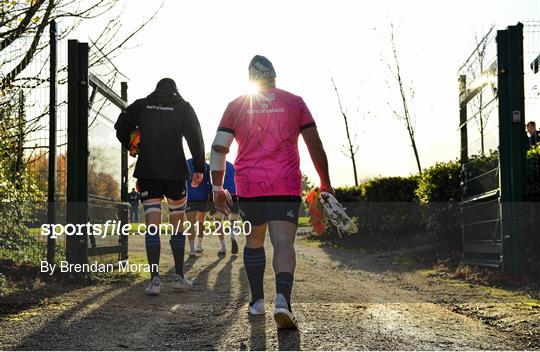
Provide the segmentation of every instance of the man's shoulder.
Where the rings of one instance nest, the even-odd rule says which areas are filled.
[[[280,96],[283,97],[287,98],[292,100],[303,101],[302,97],[289,91],[279,88],[274,88],[274,90],[273,91]]]
[[[245,101],[249,99],[249,95],[247,94],[243,94],[245,95],[241,95],[232,100],[228,103],[228,107],[233,107],[242,105]]]
[[[131,106],[136,107],[145,107],[143,106],[147,105],[147,98],[145,97],[146,98],[141,98],[134,101],[131,105]]]

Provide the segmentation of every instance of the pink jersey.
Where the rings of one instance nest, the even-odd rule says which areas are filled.
[[[241,197],[253,197],[286,195],[301,196],[301,173],[299,167],[298,137],[303,129],[316,126],[314,120],[302,98],[280,89],[271,88],[255,94],[242,96],[229,103],[220,123],[218,130],[233,133],[238,144],[238,154],[234,165],[236,169],[235,180],[237,188],[237,194]]]

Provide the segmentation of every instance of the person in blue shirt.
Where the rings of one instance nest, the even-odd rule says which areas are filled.
[[[203,173],[203,180],[197,188],[192,187],[190,183],[188,183],[187,190],[187,202],[185,215],[187,220],[190,224],[188,239],[190,249],[189,256],[192,258],[197,257],[197,253],[203,253],[202,243],[204,226],[204,221],[209,208],[210,195],[212,190],[210,180],[209,169],[209,165],[205,163],[205,170]],[[192,159],[188,159],[187,161],[190,172],[193,172],[193,163]],[[195,244],[195,239],[198,238],[197,247]]]
[[[223,186],[230,194],[232,198],[232,204],[230,207],[231,213],[229,217],[228,217],[219,211],[213,206],[213,202],[211,202],[211,210],[210,215],[213,215],[216,222],[221,221],[228,220],[232,223],[231,228],[231,254],[238,254],[238,246],[235,229],[234,225],[235,221],[240,221],[238,202],[238,197],[236,193],[236,186],[234,178],[235,174],[235,169],[233,164],[227,161],[226,164],[225,174]],[[223,230],[224,223],[222,226],[218,228],[217,232],[219,233],[221,247],[217,255],[225,255],[227,248]]]

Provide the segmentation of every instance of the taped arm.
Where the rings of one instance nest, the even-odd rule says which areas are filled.
[[[212,144],[210,159],[211,180],[215,190],[219,190],[223,188],[223,183],[225,174],[226,164],[226,156],[232,143],[234,139],[234,135],[231,130],[219,129]]]

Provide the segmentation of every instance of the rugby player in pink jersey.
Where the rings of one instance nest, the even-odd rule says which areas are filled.
[[[226,155],[234,139],[238,144],[238,153],[234,165],[236,169],[235,180],[239,197],[240,215],[253,226],[251,233],[247,234],[243,257],[252,297],[247,310],[253,315],[265,314],[263,279],[266,262],[264,243],[267,230],[273,247],[273,268],[275,273],[276,297],[274,316],[278,329],[295,329],[299,326],[291,308],[291,297],[296,261],[294,245],[297,230],[299,209],[301,201],[301,177],[298,138],[302,135],[320,178],[321,190],[333,193],[329,176],[327,158],[313,118],[302,98],[275,87],[275,71],[272,64],[267,58],[256,55],[249,64],[249,79],[258,88],[255,93],[241,96],[230,103],[224,113],[212,146],[210,163],[215,205],[224,215],[229,213],[229,196],[223,189]]]

